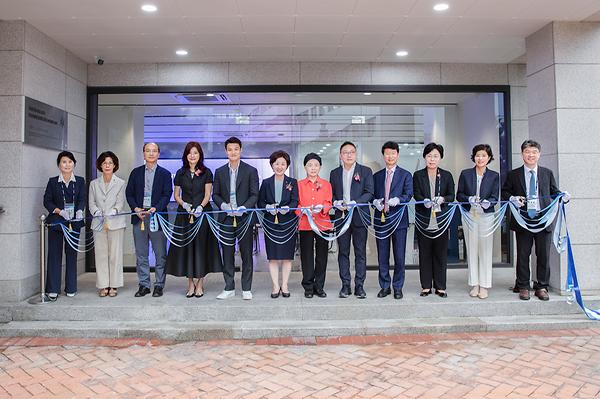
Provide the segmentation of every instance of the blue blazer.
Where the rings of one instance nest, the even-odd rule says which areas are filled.
[[[299,200],[299,194],[297,180],[284,175],[283,188],[279,206],[288,206],[291,208],[297,208]],[[275,177],[273,176],[263,180],[260,188],[258,200],[258,208],[265,208],[266,205],[275,203]],[[284,222],[296,217],[295,211],[291,211],[284,215],[278,214],[278,221]],[[275,216],[265,210],[264,215],[267,220],[274,221]]]
[[[396,166],[390,188],[389,198],[398,197],[401,203],[405,203],[410,201],[413,195],[413,184],[412,175],[404,169]],[[385,182],[387,170],[388,169],[385,168],[375,173],[373,177],[374,181],[374,199],[378,199],[385,198]],[[400,228],[408,228],[408,208],[406,208],[403,216],[398,226]],[[390,216],[400,211],[402,207],[399,206],[395,207],[390,207],[388,213]],[[374,217],[378,220],[381,216],[381,212],[375,209]]]
[[[156,208],[157,212],[166,212],[173,191],[171,173],[166,169],[157,165],[154,178],[151,199],[151,206]],[[126,199],[132,211],[136,208],[143,208],[145,177],[145,164],[132,170],[127,183],[126,192]],[[132,215],[131,222],[135,225],[141,221],[136,215]]]
[[[350,194],[350,199],[355,201],[359,204],[372,202],[374,189],[374,184],[372,170],[368,167],[356,163],[352,180]],[[343,167],[339,166],[331,171],[330,176],[330,180],[333,195],[332,202],[338,200],[343,200]],[[357,227],[364,226],[358,212],[362,212],[364,216],[368,216],[370,222],[370,210],[366,207],[357,207],[354,212],[353,217],[352,224]],[[342,217],[342,212],[336,209],[335,212],[335,218],[338,219]],[[358,176],[358,180],[354,177]]]
[[[58,182],[58,175],[49,179],[43,198],[43,205],[48,210],[49,214],[46,220],[47,224],[66,222],[64,218],[57,214],[53,213],[54,209],[64,209],[65,205],[61,183]],[[85,210],[86,202],[86,191],[84,178],[75,175],[74,192],[74,203],[75,213],[79,210]],[[86,223],[82,221],[81,222],[71,223],[74,229],[80,228]],[[68,202],[72,198],[67,198]],[[55,226],[59,229],[60,229],[60,226]],[[69,186],[73,185],[72,181]]]
[[[497,172],[493,171],[488,168],[485,172],[482,179],[480,189],[480,199],[482,200],[486,199],[492,204],[489,208],[484,210],[484,213],[494,213],[494,205],[498,202],[500,189],[499,179],[499,175]],[[477,187],[477,179],[475,167],[462,170],[459,179],[456,197],[457,201],[462,202],[468,202],[468,197],[476,195]],[[462,206],[468,211],[470,210],[471,206],[470,204],[463,204]]]

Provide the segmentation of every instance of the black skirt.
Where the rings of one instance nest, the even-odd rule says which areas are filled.
[[[297,217],[294,213],[283,215],[278,216],[280,224],[273,224],[274,216],[269,214],[265,216],[270,233],[274,234],[273,239],[276,241],[282,241],[289,237],[292,236],[287,242],[280,244],[273,241],[266,232],[264,233],[267,256],[267,260],[293,260],[295,252],[297,237],[297,229],[292,233],[290,228],[293,223],[291,220]]]
[[[222,259],[217,240],[209,226],[205,215],[200,228],[194,240],[184,247],[179,247],[172,244],[170,245],[167,257],[167,274],[180,277],[184,276],[190,278],[201,278],[205,276],[209,273],[222,272]],[[186,214],[178,214],[175,221],[176,226],[182,226],[175,229],[176,232],[184,232],[192,230],[189,221],[190,217]]]

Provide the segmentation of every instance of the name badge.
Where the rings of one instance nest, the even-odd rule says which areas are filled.
[[[531,210],[537,211],[539,208],[539,200],[537,197],[527,198],[527,209],[528,211]]]
[[[69,219],[74,219],[75,213],[75,208],[74,203],[65,203],[65,207],[64,208],[67,212],[69,215]]]
[[[143,208],[151,208],[151,193],[145,193],[144,195],[143,204]]]

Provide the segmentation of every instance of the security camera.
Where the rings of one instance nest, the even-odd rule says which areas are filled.
[[[104,60],[103,58],[99,56],[94,56],[95,60],[98,65],[102,65],[104,64]]]

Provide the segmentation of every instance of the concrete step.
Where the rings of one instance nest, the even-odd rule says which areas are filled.
[[[516,330],[542,330],[588,328],[597,325],[582,315],[516,316],[458,317],[421,318],[407,318],[400,320],[367,319],[361,320],[268,320],[246,321],[180,321],[176,322],[160,320],[152,321],[14,321],[0,325],[0,336],[31,336],[87,338],[134,338],[163,339],[184,341],[189,340],[238,339],[261,339],[281,337],[309,338],[314,337],[377,335],[420,334],[467,332],[482,332]]]
[[[185,278],[168,278],[163,298],[154,298],[149,295],[143,298],[134,298],[137,287],[136,274],[125,274],[125,287],[119,289],[119,295],[114,298],[101,298],[96,294],[95,276],[92,272],[79,277],[77,297],[69,298],[61,295],[56,302],[39,305],[32,305],[26,301],[15,304],[0,304],[0,322],[21,321],[159,321],[185,322],[210,321],[222,322],[274,320],[296,321],[301,320],[398,320],[423,318],[525,316],[570,314],[576,315],[582,313],[577,305],[568,305],[565,297],[552,293],[550,301],[543,302],[534,297],[529,301],[520,301],[517,295],[507,289],[514,280],[513,269],[494,269],[494,286],[490,291],[490,297],[484,300],[469,297],[466,282],[466,270],[448,270],[448,298],[443,299],[436,296],[419,297],[418,271],[412,270],[407,272],[403,300],[394,300],[391,296],[384,298],[375,297],[378,291],[377,272],[369,271],[365,286],[368,297],[362,300],[354,297],[343,299],[337,297],[340,286],[338,274],[329,271],[325,288],[329,297],[305,299],[300,283],[301,273],[292,273],[290,280],[291,298],[270,299],[271,286],[269,273],[255,272],[253,288],[254,296],[253,301],[242,301],[239,289],[236,297],[223,301],[214,299],[223,288],[222,275],[209,275],[205,284],[205,296],[201,298],[184,298],[187,282]],[[589,297],[586,303],[592,308],[600,308],[600,297]]]

